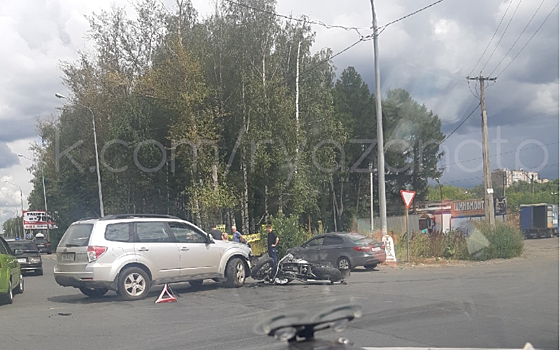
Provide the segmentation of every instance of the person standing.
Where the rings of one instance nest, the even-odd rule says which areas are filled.
[[[210,235],[215,239],[213,240],[223,240],[223,233],[219,230],[217,229],[217,225],[212,225],[212,228],[210,232],[209,231]]]
[[[236,225],[231,227],[233,237],[232,241],[242,243],[244,240],[244,238],[241,232],[237,231]]]
[[[274,262],[274,266],[276,266],[278,262],[277,255],[277,247],[279,240],[278,236],[276,234],[272,229],[271,225],[269,224],[270,225],[266,225],[266,230],[268,234],[267,236],[268,256],[272,258]]]

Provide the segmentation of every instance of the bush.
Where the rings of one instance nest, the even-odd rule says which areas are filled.
[[[520,256],[522,254],[524,245],[522,232],[516,227],[508,224],[498,223],[493,227],[485,223],[481,223],[476,226],[476,231],[480,232],[487,240],[487,244],[481,251],[476,258],[481,260],[496,259],[507,259]]]
[[[288,249],[300,245],[311,237],[300,225],[297,216],[293,215],[289,217],[284,216],[283,213],[279,213],[277,217],[272,217],[271,222],[273,229],[279,237],[278,252],[278,259],[282,258],[286,253]],[[260,242],[264,242],[265,252],[267,247],[266,242],[267,238],[265,230],[264,235]]]
[[[436,258],[436,257],[452,259],[470,259],[467,247],[467,242],[465,236],[457,232],[424,234],[419,232],[410,233],[409,244],[409,252],[411,261],[428,258]],[[406,261],[406,233],[399,234],[394,237],[397,260],[402,261]]]
[[[519,229],[511,225],[499,223],[492,227],[485,223],[478,223],[474,231],[467,237],[459,232],[423,234],[417,232],[410,235],[410,245],[409,252],[411,261],[415,261],[419,259],[434,258],[442,258],[462,260],[484,260],[501,258],[506,259],[520,256],[523,250],[523,236]],[[406,261],[406,233],[393,235],[397,260],[402,261]]]

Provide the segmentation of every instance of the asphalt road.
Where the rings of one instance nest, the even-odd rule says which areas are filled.
[[[375,271],[353,271],[347,285],[305,285],[296,283],[285,286],[257,286],[250,279],[247,286],[237,289],[228,289],[212,282],[205,283],[200,290],[194,290],[187,284],[174,285],[174,290],[180,295],[177,303],[154,304],[161,288],[153,288],[148,299],[132,302],[121,301],[113,291],[101,299],[93,300],[83,296],[77,289],[58,287],[51,273],[55,263],[52,257],[44,257],[45,275],[25,277],[26,289],[24,295],[17,295],[13,304],[0,306],[0,349],[85,349],[96,348],[119,349],[279,349],[284,347],[279,341],[252,333],[252,328],[259,319],[278,311],[302,311],[315,312],[329,306],[351,302],[361,304],[365,316],[352,322],[347,330],[340,334],[326,332],[317,336],[332,339],[342,335],[359,346],[382,347],[427,347],[520,348],[530,341],[535,348],[559,349],[559,274],[558,239],[526,240],[526,251],[522,257],[506,261],[460,264],[444,267],[413,266],[402,268],[381,266]]]

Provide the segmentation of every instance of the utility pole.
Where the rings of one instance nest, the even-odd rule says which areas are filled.
[[[506,195],[506,188],[507,184],[506,177],[507,176],[506,172],[503,172],[502,175],[503,182],[502,185],[503,185],[502,196],[505,197]]]
[[[369,163],[370,181],[370,224],[371,232],[373,235],[374,231],[374,195],[373,174],[373,163],[371,162]]]
[[[374,53],[374,65],[376,81],[376,91],[375,95],[376,105],[377,130],[378,160],[378,181],[379,203],[379,214],[381,221],[381,227],[382,235],[387,235],[387,221],[386,204],[385,181],[384,141],[383,138],[382,109],[381,104],[382,100],[380,82],[379,53],[378,46],[378,31],[377,22],[374,5],[374,0],[370,0],[372,12],[373,39]]]
[[[480,85],[480,98],[482,122],[483,166],[484,177],[485,199],[484,207],[485,209],[485,221],[494,227],[495,224],[493,190],[492,186],[490,165],[488,136],[487,115],[485,106],[484,87],[485,81],[495,81],[497,78],[484,77],[481,75],[477,77],[467,77],[468,80],[477,80]]]

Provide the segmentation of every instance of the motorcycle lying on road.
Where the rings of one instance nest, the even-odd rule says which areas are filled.
[[[263,259],[256,264],[252,270],[251,276],[253,279],[279,285],[287,284],[294,280],[306,282],[331,283],[329,284],[339,283],[346,284],[341,272],[336,268],[314,264],[302,259],[296,258],[291,254],[286,254],[278,263],[275,268],[273,259],[269,257]]]

